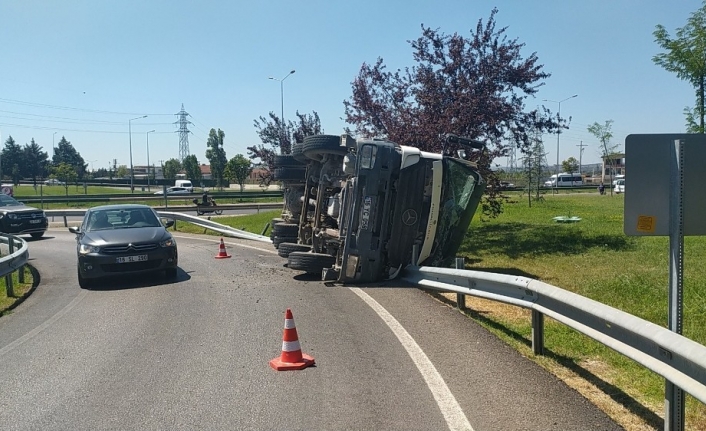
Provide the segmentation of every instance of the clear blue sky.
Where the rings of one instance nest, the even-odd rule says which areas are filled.
[[[204,164],[208,130],[219,127],[226,133],[226,157],[246,152],[246,147],[259,142],[252,120],[272,112],[280,113],[280,83],[269,79],[297,70],[284,81],[284,116],[291,120],[297,110],[303,113],[319,112],[325,133],[340,134],[345,126],[343,103],[362,64],[382,57],[390,68],[413,66],[409,41],[421,35],[420,24],[467,36],[479,19],[486,20],[494,6],[498,8],[497,25],[508,27],[508,35],[526,44],[524,54],[536,53],[546,72],[552,73],[536,98],[527,100],[528,109],[544,104],[556,113],[557,104],[542,99],[561,100],[578,93],[577,97],[561,104],[562,116],[572,116],[571,129],[561,135],[559,158],[579,157],[579,143],[586,143],[582,163],[596,163],[599,159],[598,141],[585,130],[590,123],[613,119],[614,143],[623,148],[625,136],[631,133],[684,133],[683,107],[695,105],[695,94],[690,85],[652,63],[651,57],[659,51],[651,32],[661,23],[672,35],[702,3],[696,0],[542,0],[533,1],[439,0],[435,1],[375,0],[280,1],[86,0],[0,0],[0,134],[3,144],[10,134],[21,146],[33,139],[51,155],[52,143],[65,136],[93,168],[106,167],[115,158],[119,165],[129,165],[128,119],[147,114],[148,118],[132,121],[133,164],[145,165],[148,130],[151,163],[178,157],[179,143],[175,115],[183,104],[191,119],[189,149]],[[556,135],[545,135],[545,147],[550,165],[556,162]]]

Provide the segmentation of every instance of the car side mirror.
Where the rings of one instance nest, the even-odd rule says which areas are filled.
[[[80,232],[80,228],[75,226],[70,226],[72,227],[68,227],[68,230],[73,233],[75,234],[79,234]]]
[[[175,223],[175,221],[170,219],[165,222],[165,227],[167,228],[172,227]]]

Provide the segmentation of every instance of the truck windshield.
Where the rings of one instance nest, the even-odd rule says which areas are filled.
[[[464,160],[451,158],[444,158],[444,171],[442,193],[436,234],[431,254],[422,264],[433,266],[440,266],[453,259],[461,243],[466,236],[469,224],[477,208],[485,188],[485,182],[478,173],[474,165]]]

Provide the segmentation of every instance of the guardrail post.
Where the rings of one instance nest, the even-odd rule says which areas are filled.
[[[12,272],[5,275],[6,291],[7,297],[14,297],[14,293],[12,276]],[[14,242],[11,236],[8,239],[8,243],[9,255],[12,255],[14,252]]]
[[[64,225],[64,227],[68,227],[67,217],[65,214],[63,217]]]
[[[532,347],[534,355],[543,355],[544,347],[543,335],[544,333],[544,316],[542,313],[532,309]]]
[[[457,293],[456,295],[457,309],[461,311],[467,311],[466,304],[466,295],[461,293]],[[456,269],[465,269],[465,259],[462,257],[455,257],[455,265]]]

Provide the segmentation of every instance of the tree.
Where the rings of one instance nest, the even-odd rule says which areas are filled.
[[[1,154],[0,155],[0,181],[4,175],[11,175],[14,184],[17,185],[21,177],[18,167],[24,165],[22,148],[16,143],[12,136],[8,136]]]
[[[601,158],[608,161],[611,171],[611,180],[615,174],[611,156],[616,153],[618,146],[617,144],[614,145],[609,142],[613,138],[612,129],[613,120],[606,120],[604,124],[602,125],[597,122],[595,122],[587,128],[587,131],[595,136],[601,143]],[[612,187],[611,189],[611,196],[612,194]]]
[[[217,187],[223,187],[223,175],[227,160],[225,151],[223,145],[225,134],[222,130],[218,129],[218,131],[211,128],[207,142],[206,158],[209,160],[212,176],[215,181]]]
[[[63,136],[55,149],[52,159],[52,164],[57,165],[63,163],[73,166],[77,173],[79,179],[83,179],[88,165],[81,156],[79,152],[78,153],[68,140]]]
[[[116,174],[117,178],[125,178],[129,176],[129,172],[130,172],[126,165],[121,165],[117,167]]]
[[[78,177],[76,170],[74,166],[64,162],[62,162],[52,168],[52,172],[58,180],[63,182],[64,184],[66,196],[68,196],[68,190],[69,184],[75,182]]]
[[[291,142],[302,142],[306,136],[322,134],[323,130],[320,123],[320,119],[316,110],[311,114],[302,114],[296,111],[296,122],[289,122],[285,127],[277,115],[271,111],[269,114],[270,120],[260,116],[259,121],[255,120],[254,124],[258,134],[263,144],[252,146],[247,148],[250,159],[259,159],[261,163],[268,167],[268,171],[259,175],[261,184],[269,184],[274,167],[273,164],[275,154],[287,154],[291,153]]]
[[[176,159],[173,158],[166,161],[163,166],[163,175],[165,179],[171,180],[175,180],[178,174],[182,169],[181,163]]]
[[[245,181],[247,180],[253,169],[252,162],[242,154],[238,154],[229,160],[226,166],[224,174],[231,182],[236,182],[240,187],[240,191],[243,192]]]
[[[46,176],[49,163],[47,152],[42,151],[42,147],[37,144],[32,137],[31,144],[26,144],[23,148],[23,155],[24,163],[20,170],[23,177],[30,178],[33,180],[35,186],[37,182],[37,178],[43,178]]]
[[[560,119],[553,119],[545,107],[525,112],[525,99],[534,96],[549,74],[544,72],[535,53],[525,56],[520,52],[525,45],[506,36],[506,28],[496,29],[495,16],[498,9],[493,9],[486,24],[480,19],[470,39],[457,34],[447,35],[422,25],[422,36],[410,42],[416,66],[393,72],[388,71],[380,57],[374,65],[364,64],[352,84],[352,97],[344,102],[347,123],[354,124],[357,133],[366,137],[384,137],[400,144],[419,146],[422,150],[440,152],[443,144],[438,136],[449,133],[490,141],[487,150],[470,153],[468,158],[478,163],[482,175],[490,183],[498,183],[499,179],[491,168],[492,161],[497,157],[506,156],[514,144],[523,153],[531,146],[534,130],[552,133],[561,125]],[[491,187],[482,204],[484,215],[497,215],[501,210],[499,199],[499,187]]]
[[[566,172],[572,174],[576,172],[581,173],[577,171],[579,170],[579,162],[573,157],[569,157],[568,159],[562,162],[562,167],[565,173]]]
[[[193,184],[198,184],[201,182],[202,176],[200,165],[195,155],[189,155],[183,159],[182,168],[185,172],[187,179],[191,180]]]
[[[704,1],[700,9],[692,13],[685,26],[677,29],[673,39],[663,25],[657,25],[653,34],[656,42],[662,49],[666,51],[653,56],[653,62],[668,71],[676,74],[678,78],[689,82],[696,90],[697,107],[693,110],[687,106],[686,110],[693,116],[687,115],[687,125],[693,132],[705,133],[704,118],[704,97],[706,82],[706,1]],[[698,126],[696,127],[695,117],[700,119]]]

